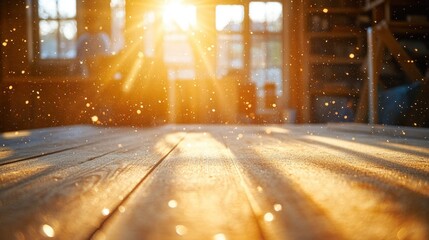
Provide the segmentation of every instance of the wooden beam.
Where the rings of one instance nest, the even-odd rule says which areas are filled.
[[[376,33],[379,38],[388,49],[392,55],[397,61],[401,66],[403,70],[412,82],[417,81],[423,81],[424,77],[414,63],[414,61],[404,49],[398,42],[389,28],[388,24],[384,21],[376,26]]]
[[[375,50],[375,46],[377,43],[376,35],[373,28],[369,27],[367,31],[368,39],[367,38],[368,46],[368,91],[369,113],[369,123],[374,124],[378,123],[378,96],[377,92],[378,82],[378,76],[379,78],[378,71],[379,67],[377,65]]]

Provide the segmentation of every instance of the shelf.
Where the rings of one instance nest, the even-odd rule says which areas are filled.
[[[362,37],[366,36],[366,33],[364,32],[359,32],[353,29],[349,29],[351,30],[340,31],[336,30],[335,31],[317,32],[309,32],[307,33],[308,37],[315,38],[345,38]]]
[[[367,11],[372,9],[380,5],[385,3],[387,1],[383,0],[378,0],[370,1],[372,0],[367,0],[365,5],[364,10]]]
[[[333,1],[329,2],[320,0],[313,4],[310,0],[307,3],[308,10],[304,12],[304,17],[306,30],[303,35],[308,44],[306,46],[306,71],[308,71],[304,76],[308,86],[310,98],[334,97],[355,101],[360,95],[359,91],[361,66],[365,59],[361,48],[367,39],[364,24],[370,25],[369,19],[363,19],[362,16],[366,17],[363,7],[363,2],[345,1]],[[316,103],[311,100],[306,103],[309,110],[314,108]],[[317,116],[311,116],[311,114],[321,114],[317,113],[306,112],[308,119],[318,119]],[[350,58],[352,52],[355,55]]]
[[[352,15],[363,13],[363,9],[359,8],[349,7],[312,7],[309,9],[309,13],[312,14],[354,14]],[[324,12],[325,9],[327,9],[327,12]]]
[[[310,57],[310,62],[314,64],[325,64],[329,65],[334,64],[360,64],[364,61],[361,59],[352,59],[344,57],[325,56],[316,56],[314,55]]]
[[[327,86],[320,89],[313,89],[311,90],[311,94],[314,96],[332,96],[351,97],[359,97],[359,90],[355,88],[353,88],[342,86]]]
[[[389,4],[395,6],[409,6],[413,4],[414,3],[417,8],[423,7],[425,6],[429,6],[429,2],[427,1],[416,0],[412,1],[408,0],[407,1],[401,0],[367,0],[365,6],[364,5],[364,10],[367,11],[371,10],[381,5],[385,4]]]
[[[429,32],[429,22],[416,22],[396,21],[392,21],[388,23],[388,25],[392,32],[397,33],[405,33],[403,34],[415,33],[428,34]]]

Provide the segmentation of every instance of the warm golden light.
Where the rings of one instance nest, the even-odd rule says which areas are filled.
[[[13,131],[11,132],[6,132],[2,134],[2,137],[5,139],[12,139],[17,138],[26,137],[30,135],[30,132],[28,131]]]
[[[277,212],[282,210],[282,205],[280,204],[275,204],[274,206],[274,210],[277,211]]]
[[[176,200],[171,200],[168,202],[168,206],[171,208],[175,208],[179,205],[178,204]]]
[[[225,235],[222,233],[217,233],[219,234],[215,234],[213,238],[215,240],[226,240],[227,239]]]
[[[143,61],[143,59],[142,58],[138,58],[133,64],[133,65],[125,80],[125,82],[122,88],[123,92],[129,92],[131,89],[141,68]]]
[[[0,148],[0,159],[4,159],[13,155],[13,151],[8,149],[9,148]]]
[[[192,5],[184,4],[179,0],[172,0],[167,2],[163,8],[163,17],[164,27],[168,30],[172,30],[177,29],[177,26],[180,30],[187,31],[196,26],[196,7]]]
[[[50,238],[54,237],[55,236],[55,232],[53,228],[49,225],[45,224],[42,226],[42,230],[44,234],[44,235]]]
[[[91,117],[91,121],[94,123],[96,123],[98,120],[99,119],[98,116],[95,115]]]
[[[274,220],[274,216],[271,212],[267,212],[264,216],[264,221],[268,222],[272,222]]]
[[[185,226],[181,225],[177,225],[176,228],[176,233],[181,236],[185,235],[188,231],[188,230]]]
[[[110,214],[110,210],[108,208],[104,208],[102,211],[102,215],[105,216],[109,215]]]
[[[274,133],[279,134],[285,134],[289,133],[289,130],[287,129],[282,128],[278,127],[265,127],[264,130],[266,134],[270,134]]]

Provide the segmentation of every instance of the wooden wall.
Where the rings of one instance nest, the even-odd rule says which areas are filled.
[[[68,124],[91,123],[91,116],[98,115],[103,121],[114,124],[161,123],[167,121],[168,97],[166,76],[162,74],[155,75],[144,70],[138,74],[151,84],[155,84],[154,88],[133,92],[121,93],[121,82],[112,82],[108,78],[103,82],[99,82],[89,79],[82,79],[78,76],[70,74],[58,73],[65,70],[55,65],[46,65],[44,72],[34,71],[34,61],[31,52],[32,39],[29,38],[31,29],[29,18],[31,14],[31,0],[6,0],[1,2],[1,43],[8,39],[7,46],[0,45],[1,53],[0,62],[2,66],[0,82],[0,131],[54,126]],[[287,98],[283,99],[283,108],[292,108],[298,110],[298,123],[303,118],[301,108],[306,100],[306,90],[302,83],[302,47],[300,17],[303,10],[300,2],[294,1],[284,1],[285,28],[284,43],[285,48],[284,69],[285,88],[284,92],[288,94]],[[237,118],[230,114],[236,110],[221,111],[218,105],[221,100],[214,96],[214,103],[200,101],[199,122],[212,122],[217,119],[221,122],[232,122]],[[95,1],[78,1],[78,7],[84,10],[78,11],[78,20],[83,21],[87,15],[108,19],[109,1],[99,0]],[[141,11],[136,8],[144,6],[140,0],[128,0],[127,5],[127,26],[125,32],[127,47],[135,45],[140,36],[133,33],[132,24],[138,22]],[[209,91],[214,88],[209,83],[215,78],[206,73],[203,62],[198,62],[197,76],[201,79],[206,79],[199,84],[206,84],[205,90]],[[201,42],[201,48],[206,49],[214,43],[212,30],[197,32]],[[125,71],[124,78],[131,67],[129,63],[138,58],[136,50],[123,54],[127,62],[123,67]],[[111,111],[116,111],[116,116],[100,110],[92,107],[106,105],[109,101],[115,104]],[[211,21],[215,18],[203,14],[197,17],[202,21]],[[135,117],[136,108],[139,104],[144,106],[144,112]],[[207,53],[213,65],[215,61],[214,53]],[[84,27],[81,23],[78,27],[78,34],[82,33]],[[155,58],[162,56],[162,50],[160,50]],[[217,115],[212,113],[212,109],[218,109]],[[150,77],[159,79],[155,81],[148,81]],[[161,101],[159,107],[154,107],[155,103]],[[105,30],[110,28],[107,20]],[[214,4],[207,4],[209,9]],[[214,22],[206,23],[214,26]]]
[[[0,61],[1,65],[0,84],[0,131],[6,131],[72,124],[82,124],[91,123],[111,125],[125,124],[129,125],[158,124],[166,122],[167,112],[166,76],[162,67],[157,65],[157,71],[150,71],[152,60],[148,59],[140,63],[139,70],[134,77],[140,79],[139,84],[128,91],[123,91],[124,82],[129,73],[129,62],[133,61],[138,57],[136,52],[122,61],[123,77],[122,81],[112,81],[112,75],[105,74],[115,67],[111,60],[115,61],[114,57],[100,69],[100,73],[86,79],[78,75],[63,70],[71,67],[58,65],[54,62],[47,63],[41,68],[35,69],[35,61],[31,54],[32,39],[29,38],[31,29],[30,20],[32,3],[28,0],[6,0],[1,2],[1,52]],[[109,1],[83,1],[78,3],[78,7],[85,11],[78,11],[78,20],[86,19],[87,16],[98,17],[109,20]],[[78,34],[83,32],[84,24],[78,26]],[[106,24],[103,29],[109,29],[109,21],[102,21]],[[94,122],[92,116],[97,116],[98,121]]]

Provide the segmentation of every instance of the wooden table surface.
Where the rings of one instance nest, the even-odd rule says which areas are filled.
[[[375,135],[367,133],[336,131],[323,125],[278,125],[266,126],[226,125],[168,125],[154,128],[105,128],[89,126],[73,126],[14,132],[0,134],[0,239],[42,239],[52,237],[58,239],[317,239],[429,239],[429,140],[409,138],[404,131],[402,137]]]

